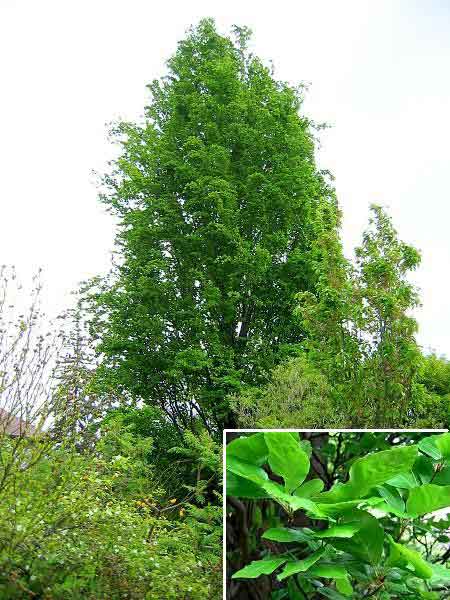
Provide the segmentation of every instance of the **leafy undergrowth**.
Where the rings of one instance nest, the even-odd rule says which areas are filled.
[[[119,598],[161,600],[207,600],[221,596],[221,574],[220,553],[221,519],[220,498],[209,498],[203,475],[212,477],[195,448],[190,447],[187,439],[185,451],[200,468],[201,475],[193,492],[187,491],[182,498],[173,498],[155,484],[155,466],[151,464],[152,439],[132,435],[121,427],[115,425],[102,436],[94,451],[80,454],[74,448],[54,447],[33,464],[15,465],[13,459],[15,441],[6,438],[1,441],[2,466],[14,465],[0,490],[0,597],[10,600],[26,598],[58,599],[114,599]],[[37,440],[22,441],[29,446],[21,456],[35,457]],[[209,441],[210,460],[216,449]]]

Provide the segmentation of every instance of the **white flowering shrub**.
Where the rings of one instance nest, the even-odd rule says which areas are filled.
[[[126,431],[111,428],[100,440],[95,453],[80,454],[70,447],[53,447],[36,463],[23,470],[17,469],[0,493],[0,598],[11,600],[37,597],[47,599],[109,599],[121,598],[159,600],[207,600],[220,596],[220,545],[216,542],[211,546],[209,539],[218,529],[216,515],[208,522],[208,507],[204,507],[204,519],[194,515],[194,506],[169,497],[154,483],[153,468],[148,458],[152,444],[149,438],[131,440]],[[13,442],[6,437],[1,440],[3,454],[13,451]],[[37,441],[29,439],[30,455]]]

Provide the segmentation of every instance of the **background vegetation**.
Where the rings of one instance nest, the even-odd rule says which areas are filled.
[[[0,595],[9,598],[214,598],[220,596],[220,440],[223,426],[446,426],[449,420],[450,364],[437,356],[424,356],[414,339],[417,326],[412,315],[420,300],[407,275],[420,264],[418,251],[399,240],[387,213],[374,205],[367,230],[352,262],[344,256],[339,235],[341,218],[330,173],[317,169],[314,156],[318,127],[302,113],[303,90],[281,82],[248,48],[249,30],[236,27],[230,36],[220,35],[210,19],[190,30],[167,65],[167,75],[149,86],[150,100],[141,123],[118,123],[111,129],[120,154],[101,182],[101,200],[116,216],[118,227],[116,251],[110,275],[84,283],[77,306],[50,327],[39,309],[39,280],[28,311],[24,309],[24,291],[16,290],[11,298],[14,273],[2,271],[0,347],[1,438],[0,451]],[[24,424],[19,436],[10,436],[15,417]]]

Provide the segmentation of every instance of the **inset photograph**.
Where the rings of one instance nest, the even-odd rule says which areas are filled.
[[[333,600],[364,599],[422,599],[437,600],[450,597],[450,433],[417,431],[318,431],[268,430],[238,431],[224,431],[225,485],[224,503],[226,532],[224,543],[225,599],[230,600],[317,600],[328,597]]]

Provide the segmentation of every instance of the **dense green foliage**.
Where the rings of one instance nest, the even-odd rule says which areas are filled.
[[[316,293],[307,292],[299,293],[296,315],[307,334],[300,347],[299,356],[274,370],[271,382],[264,387],[249,389],[232,400],[241,426],[276,427],[377,427],[445,426],[449,421],[449,372],[447,361],[423,356],[415,339],[417,324],[411,313],[418,304],[417,292],[407,279],[407,273],[419,264],[419,256],[416,250],[399,240],[389,218],[379,206],[373,206],[370,226],[364,234],[362,245],[356,249],[356,265],[344,260],[338,239],[329,235],[317,239],[316,270],[320,275]]]
[[[221,570],[220,547],[222,516],[220,497],[213,491],[219,487],[220,459],[218,448],[206,437],[188,438],[178,451],[190,457],[191,476],[184,470],[184,484],[178,481],[176,465],[185,459],[172,454],[173,471],[164,477],[167,488],[162,488],[159,472],[168,466],[158,464],[152,438],[138,433],[126,424],[123,415],[117,415],[104,425],[94,451],[80,454],[73,446],[50,447],[36,460],[36,447],[46,442],[37,438],[17,440],[1,437],[0,442],[1,466],[14,465],[0,487],[0,598],[11,599],[29,597],[53,599],[152,599],[193,600],[219,597],[221,589]],[[18,466],[11,459],[20,443],[22,460]],[[28,455],[30,464],[24,463]]]
[[[388,216],[376,205],[353,263],[345,258],[339,234],[340,217],[329,173],[317,169],[314,155],[316,126],[302,114],[302,90],[276,80],[271,70],[248,50],[249,30],[235,28],[231,37],[221,36],[208,18],[190,31],[168,63],[167,75],[149,86],[151,97],[142,124],[121,123],[113,129],[121,154],[103,181],[102,199],[118,222],[116,257],[110,276],[86,283],[77,309],[67,313],[71,328],[50,338],[40,329],[37,296],[32,298],[30,315],[10,320],[3,267],[0,271],[0,410],[0,484],[0,598],[216,600],[221,596],[221,464],[218,444],[223,426],[275,427],[385,427],[449,425],[450,363],[435,356],[423,357],[415,339],[417,326],[412,314],[420,301],[407,276],[421,261],[417,250],[399,240]],[[446,505],[449,485],[447,449],[410,445],[397,454],[414,458],[415,479],[403,475],[404,463],[396,461],[402,485],[388,477],[362,484],[359,454],[389,448],[384,436],[349,437],[353,444],[332,437],[316,449],[292,436],[273,434],[234,441],[235,456],[229,456],[233,534],[239,530],[240,560],[272,555],[261,566],[245,567],[268,573],[284,565],[288,588],[278,586],[272,598],[298,600],[297,578],[307,598],[318,579],[329,598],[343,598],[351,588],[386,599],[385,590],[410,595],[410,576],[424,598],[435,598],[436,565],[430,578],[428,566],[416,557],[417,543],[425,545],[426,560],[447,562],[449,554],[437,555],[448,523],[414,517],[428,501]],[[362,542],[363,531],[374,537],[377,556],[355,556],[355,544],[372,553]],[[293,537],[300,543],[286,555],[271,546]],[[17,418],[24,421],[23,435],[13,438],[10,428]],[[280,530],[287,517],[309,529]],[[262,522],[277,531],[265,534],[264,549],[259,545]],[[275,581],[265,577],[261,599]],[[345,507],[326,498],[344,497]],[[331,531],[322,534],[325,520]],[[370,514],[384,508],[384,516]]]
[[[425,383],[421,373],[430,371],[415,340],[417,325],[412,313],[419,303],[418,293],[407,277],[420,263],[420,254],[400,239],[384,209],[373,205],[369,225],[352,262],[344,257],[339,233],[340,217],[328,177],[315,168],[313,128],[309,120],[300,114],[302,92],[282,83],[247,49],[249,31],[235,28],[234,38],[219,36],[212,21],[204,20],[181,43],[168,64],[167,76],[151,85],[151,101],[142,124],[121,123],[114,129],[122,151],[113,171],[104,178],[105,189],[102,198],[119,220],[118,249],[120,260],[106,280],[94,280],[87,293],[94,316],[91,323],[103,359],[95,377],[102,383],[162,409],[178,429],[204,427],[217,434],[223,425],[360,426],[438,426],[448,422],[449,401]]]
[[[180,43],[176,54],[168,61],[168,75],[150,86],[152,99],[143,125],[121,124],[116,130],[123,151],[113,173],[104,179],[107,190],[102,199],[120,219],[118,246],[121,258],[110,283],[106,282],[95,298],[95,311],[101,314],[94,329],[101,340],[106,376],[111,377],[110,367],[114,367],[115,382],[149,403],[161,406],[180,428],[189,427],[198,415],[209,430],[234,423],[225,397],[247,385],[257,385],[266,380],[266,373],[294,349],[303,336],[299,322],[292,319],[297,292],[315,289],[316,277],[309,258],[318,229],[335,230],[338,219],[333,193],[314,163],[314,146],[310,121],[299,115],[301,92],[273,78],[268,68],[246,50],[247,30],[235,29],[236,41],[218,34],[211,20],[205,20]]]
[[[232,580],[252,580],[265,575],[265,597],[280,600],[310,599],[324,597],[335,599],[354,598],[407,599],[448,597],[450,589],[450,571],[444,567],[450,558],[448,550],[450,522],[447,514],[450,510],[450,434],[433,435],[403,434],[404,438],[379,434],[318,436],[310,442],[300,438],[298,433],[280,432],[262,432],[235,439],[228,444],[226,455],[227,477],[227,497],[232,500],[229,510],[230,525],[244,505],[242,499],[252,511],[251,525],[246,527],[247,538],[253,536],[253,553],[258,558],[232,574]],[[227,556],[232,564],[242,558],[241,548],[230,548]],[[230,598],[239,597],[237,588],[230,582]]]

